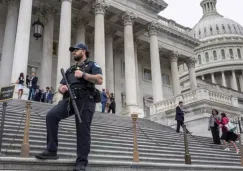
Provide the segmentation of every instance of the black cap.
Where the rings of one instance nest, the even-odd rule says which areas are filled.
[[[69,48],[69,51],[72,52],[76,49],[82,49],[87,51],[88,52],[89,52],[88,49],[88,47],[82,43],[79,43],[74,46]]]

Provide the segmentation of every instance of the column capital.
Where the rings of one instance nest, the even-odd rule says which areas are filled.
[[[112,27],[109,25],[105,25],[105,33],[108,37],[109,36],[113,37],[116,32],[113,28],[112,30]]]
[[[159,27],[159,24],[158,23],[153,21],[154,22],[152,22],[147,25],[147,29],[150,36],[153,35],[157,35]]]
[[[4,4],[13,6],[18,7],[19,5],[20,0],[3,0],[3,2]]]
[[[124,25],[133,25],[134,21],[137,17],[135,13],[132,12],[127,10],[127,11],[124,12],[122,16],[122,20],[124,21]]]
[[[195,58],[190,58],[188,59],[187,59],[186,63],[188,68],[195,68],[196,60]]]
[[[180,55],[179,51],[171,51],[170,54],[170,61],[173,62],[178,62],[178,59],[181,54]]]
[[[92,6],[93,10],[94,8],[95,14],[105,14],[106,11],[108,7],[108,5],[106,1],[107,0],[94,0],[93,7]]]
[[[84,27],[90,22],[86,19],[85,19],[80,15],[75,15],[77,16],[73,17],[72,22],[73,27],[77,29],[77,28]]]

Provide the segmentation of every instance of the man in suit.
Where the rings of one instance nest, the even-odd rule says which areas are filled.
[[[107,100],[107,95],[105,89],[102,89],[101,98],[102,109],[102,113],[106,112],[105,111]]]
[[[29,89],[29,93],[28,100],[35,100],[35,96],[37,87],[38,77],[37,77],[35,72],[32,72],[32,76],[30,80]]]
[[[176,132],[179,133],[180,131],[180,127],[184,125],[184,115],[185,111],[183,109],[183,103],[184,102],[180,101],[178,106],[176,108],[176,115],[175,120],[177,120],[177,127]]]

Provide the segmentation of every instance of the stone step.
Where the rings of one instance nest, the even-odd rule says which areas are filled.
[[[143,162],[135,163],[131,161],[127,162],[123,161],[119,161],[113,162],[102,160],[91,160],[88,166],[87,171],[132,171],[136,170],[143,171],[162,171],[160,170],[167,171],[198,171],[196,170],[205,171],[223,171],[221,170],[230,171],[242,171],[242,167],[238,166],[224,166],[218,165],[220,166],[210,165],[197,165],[195,164],[191,165],[179,164],[161,163]],[[32,158],[7,157],[0,157],[0,169],[5,170],[13,170],[17,168],[20,170],[30,170],[53,171],[55,170],[62,171],[72,170],[73,166],[75,162],[75,159],[70,159],[48,160],[39,160]]]
[[[159,160],[159,158],[178,159],[184,159],[184,151],[179,151],[175,154],[170,154],[170,152],[166,153],[162,153],[144,152],[142,152],[144,151],[139,149],[139,153],[140,157],[148,158],[150,160],[151,159]],[[119,154],[119,156],[129,157],[133,155],[133,148],[129,148],[131,149],[126,151],[125,150],[121,151],[115,150],[105,150],[101,149],[91,148],[90,158],[95,157],[101,155],[109,155],[113,158],[116,158],[116,155]],[[205,156],[202,154],[198,154],[193,153],[192,155],[191,153],[191,158],[196,160],[200,160],[225,161],[240,162],[240,156],[236,154],[233,158],[228,155],[223,156],[219,157],[218,155],[209,155]],[[59,150],[58,154],[64,158],[69,157],[76,157],[76,147],[65,147],[59,146]],[[29,152],[33,155],[32,156],[42,151],[46,147],[34,144],[30,144],[31,151]],[[21,145],[17,143],[17,145],[12,146],[13,151],[12,156],[15,152],[16,155],[20,154]],[[6,151],[5,154],[9,154],[11,155],[9,150],[7,150],[8,146],[9,145],[4,143],[3,146],[4,149],[3,152]]]
[[[102,160],[109,161],[113,162],[122,161],[128,162],[133,160],[132,158],[133,156],[132,155],[128,156],[121,155],[119,154],[121,153],[113,155],[103,154],[96,155],[92,154],[89,155],[89,159],[90,161],[95,160]],[[168,163],[173,164],[184,163],[185,159],[183,157],[179,158],[160,157],[151,157],[139,156],[140,161],[143,162],[163,163]],[[215,165],[219,165],[230,166],[228,165],[235,166],[240,166],[240,160],[228,161],[227,159],[225,160],[219,160],[221,159],[215,160],[208,160],[206,159],[204,160],[200,158],[201,159],[193,159],[194,158],[191,159],[193,164]],[[63,153],[63,156],[71,156],[67,158],[73,157],[75,158],[76,157],[75,153],[67,153],[69,152],[65,153],[67,154]],[[36,154],[40,152],[38,151],[31,151],[30,154],[30,156],[34,156]],[[12,154],[14,153],[13,151],[17,152],[16,153],[16,154],[20,154],[20,150],[13,150],[12,149]],[[217,158],[216,156],[215,159]]]
[[[176,153],[180,151],[184,151],[184,147],[183,146],[179,147],[162,146],[142,145],[138,144],[139,150],[148,150],[153,151],[156,153],[165,153],[163,152],[170,153]],[[92,143],[91,149],[113,150],[128,151],[134,150],[131,144],[127,146],[121,146],[113,145],[108,143],[98,144]],[[233,150],[229,152],[227,152],[222,149],[221,150],[211,149],[209,150],[201,148],[194,148],[193,146],[189,146],[189,148],[190,152],[199,153],[200,153],[203,155],[210,152],[216,155],[227,155],[232,154],[230,155],[235,155],[235,153]],[[69,139],[65,139],[65,141],[61,141],[63,140],[59,138],[59,147],[64,147],[62,148],[70,147],[76,148],[76,141],[69,141]],[[37,141],[38,136],[35,136],[36,139],[34,141],[32,137],[30,137],[31,143],[32,141],[35,145],[35,142],[39,142],[41,147],[45,147],[45,140],[39,140]],[[24,138],[20,137],[20,139],[17,135],[16,140],[15,138],[16,143],[21,144],[23,140],[22,139]],[[8,142],[10,143],[5,142],[3,143],[9,144],[13,141]],[[67,144],[67,143],[69,143],[68,147]]]

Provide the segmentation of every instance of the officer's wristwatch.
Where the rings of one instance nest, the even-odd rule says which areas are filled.
[[[86,74],[84,71],[82,74],[82,77],[80,78],[84,78]]]

